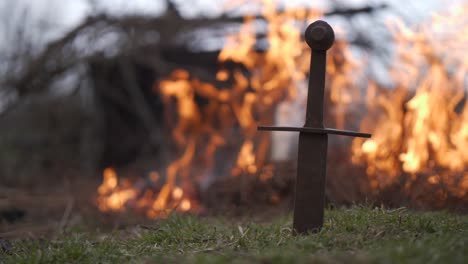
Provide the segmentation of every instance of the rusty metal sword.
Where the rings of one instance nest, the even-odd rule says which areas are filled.
[[[334,32],[331,26],[324,21],[318,20],[308,26],[305,32],[305,40],[312,50],[311,62],[309,79],[306,115],[306,119],[304,127],[285,127],[259,126],[257,130],[284,131],[295,131],[299,132],[299,138],[297,170],[294,211],[293,229],[295,234],[301,234],[319,231],[323,225],[325,196],[326,167],[327,157],[328,134],[332,134],[370,138],[371,134],[336,129],[324,128],[323,123],[323,110],[326,69],[326,51],[334,44]]]

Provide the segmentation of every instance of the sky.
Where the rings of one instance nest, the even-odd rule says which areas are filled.
[[[4,22],[0,29],[0,48],[6,48],[5,46],[11,45],[8,32],[4,27],[21,24],[30,26],[32,36],[36,32],[40,32],[41,36],[34,36],[35,40],[47,42],[58,37],[78,24],[90,14],[94,11],[90,2],[94,2],[96,7],[100,10],[116,15],[134,13],[153,15],[159,15],[164,9],[163,1],[155,0],[57,0],[0,0],[0,15],[13,22],[6,25]],[[48,30],[43,30],[46,26]]]
[[[36,37],[40,41],[48,41],[58,37],[78,24],[87,16],[93,12],[92,5],[99,11],[103,11],[109,14],[115,15],[138,14],[156,16],[165,11],[165,0],[159,0],[41,0],[0,0],[0,15],[12,21],[17,24],[23,24],[27,23],[30,27],[32,32],[41,32],[41,35]],[[326,10],[329,6],[326,3],[337,2],[342,6],[359,7],[367,4],[388,3],[391,7],[392,11],[402,16],[414,19],[420,18],[441,7],[440,3],[447,2],[443,0],[421,0],[405,1],[403,5],[401,0],[345,0],[323,1],[297,0],[278,0],[283,5],[312,5]],[[215,16],[220,14],[223,9],[223,3],[228,0],[172,0],[181,7],[181,11],[185,17],[195,17],[200,15],[209,16]],[[5,23],[0,24],[0,49],[10,45],[7,32],[5,29]],[[43,30],[48,25],[47,33]],[[23,14],[23,10],[27,10],[27,14]]]

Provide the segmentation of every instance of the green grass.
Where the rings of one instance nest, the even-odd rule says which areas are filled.
[[[468,263],[468,216],[441,212],[416,212],[403,209],[396,210],[374,209],[367,207],[353,207],[327,210],[324,227],[321,232],[304,236],[291,236],[291,216],[279,217],[271,222],[262,224],[252,222],[237,224],[232,220],[191,216],[173,216],[168,219],[155,221],[151,228],[136,228],[104,234],[89,233],[76,231],[46,240],[24,240],[12,241],[12,249],[6,253],[0,251],[0,263],[176,263],[244,263],[248,262],[263,263],[446,263]]]

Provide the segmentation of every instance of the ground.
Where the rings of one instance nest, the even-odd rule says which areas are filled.
[[[247,262],[264,263],[439,263],[468,263],[468,215],[445,212],[420,212],[408,210],[404,208],[394,209],[377,208],[366,206],[354,206],[349,208],[329,208],[326,212],[324,228],[318,233],[301,236],[291,236],[292,219],[290,215],[278,216],[267,222],[259,223],[251,219],[235,220],[218,217],[205,217],[186,215],[175,215],[165,219],[155,220],[151,225],[141,225],[111,232],[91,231],[77,227],[49,238],[31,239],[1,240],[0,263],[179,263],[243,263]]]

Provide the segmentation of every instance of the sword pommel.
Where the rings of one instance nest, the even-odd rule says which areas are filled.
[[[333,45],[335,38],[334,32],[331,26],[327,22],[320,20],[318,20],[308,26],[305,32],[305,39],[306,43],[310,46],[312,50],[320,50],[324,51],[329,49]]]

